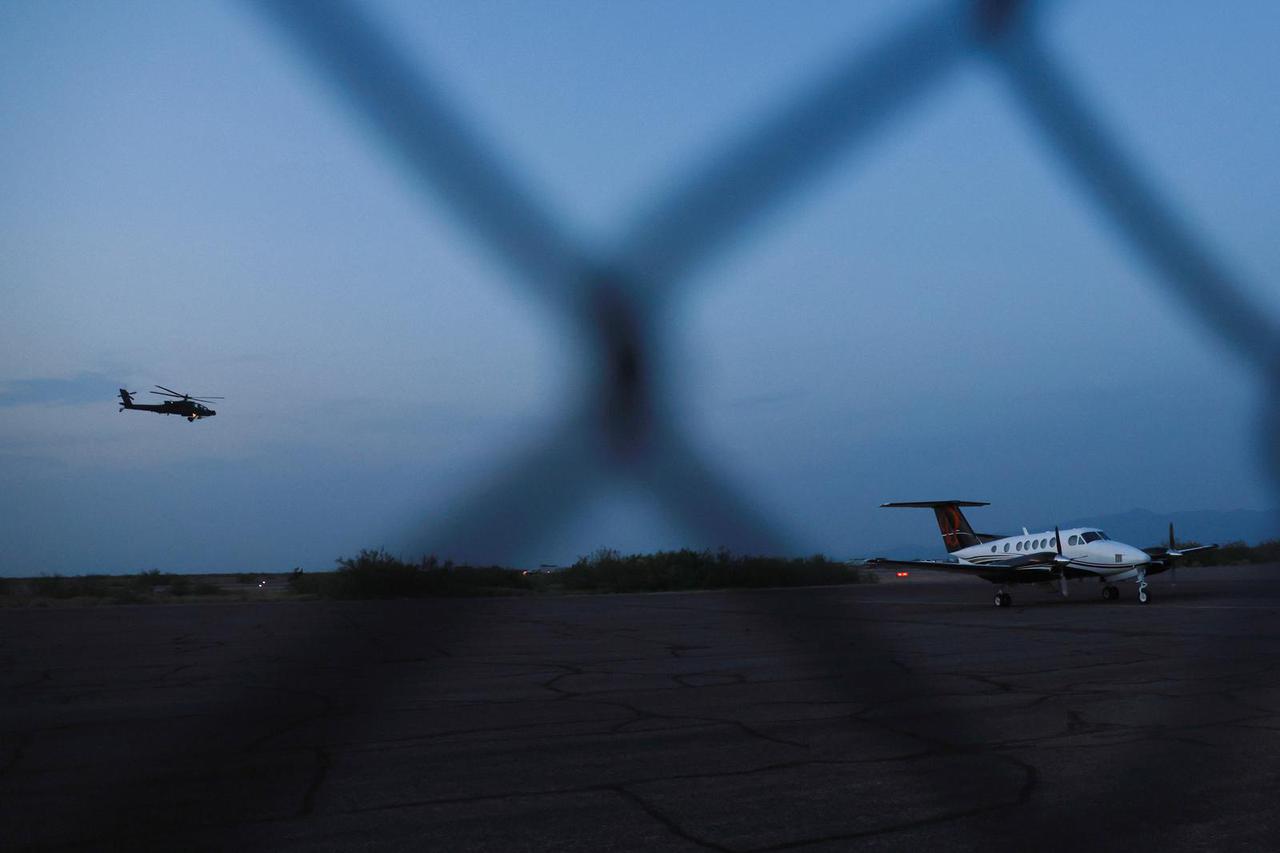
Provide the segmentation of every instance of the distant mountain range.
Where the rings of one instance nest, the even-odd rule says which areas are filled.
[[[1141,508],[1116,513],[1071,519],[1058,523],[1061,528],[1082,527],[1099,527],[1115,539],[1140,547],[1164,544],[1167,540],[1169,523],[1173,522],[1178,540],[1221,544],[1239,540],[1253,545],[1265,540],[1280,538],[1280,510],[1181,511],[1169,513],[1157,513]],[[937,558],[945,555],[940,538],[936,536],[926,548],[919,545],[902,545],[880,551],[875,555],[896,559]],[[1054,524],[1050,522],[1030,529],[1050,529]],[[1017,533],[1021,530],[1008,529],[990,532]]]
[[[1185,511],[1169,513],[1154,513],[1145,509],[1133,509],[1120,513],[1076,519],[1063,523],[1062,527],[1096,526],[1103,529],[1113,538],[1142,547],[1165,543],[1168,536],[1168,524],[1173,522],[1178,541],[1192,540],[1203,543],[1223,543],[1238,541],[1254,544],[1265,540],[1280,538],[1280,510]]]

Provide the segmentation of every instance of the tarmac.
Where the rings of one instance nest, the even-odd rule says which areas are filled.
[[[1262,850],[1280,844],[1280,566],[1183,569],[1176,590],[1166,575],[1153,580],[1154,603],[1138,606],[1130,583],[1118,602],[1101,602],[1097,583],[1073,583],[1065,601],[1047,589],[1014,589],[1015,607],[995,609],[990,586],[972,579],[780,590],[366,602],[278,602],[0,610],[0,849],[510,850],[964,850],[987,849]]]

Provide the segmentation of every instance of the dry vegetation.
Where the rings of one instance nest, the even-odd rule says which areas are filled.
[[[31,606],[182,603],[196,601],[232,601],[311,598],[352,599],[635,592],[706,589],[785,587],[876,582],[874,573],[817,555],[803,558],[744,556],[724,551],[681,550],[627,555],[603,548],[565,568],[526,571],[498,566],[459,565],[430,556],[412,563],[379,549],[362,551],[354,558],[340,558],[335,572],[248,573],[185,575],[152,570],[132,575],[46,575],[24,578],[0,578],[0,605]],[[1183,560],[1181,566],[1280,563],[1280,539],[1252,546],[1237,542]]]
[[[0,579],[0,601],[11,605],[46,606],[57,604],[129,604],[293,598],[359,599],[615,592],[777,587],[875,582],[874,574],[818,555],[804,558],[741,556],[723,550],[716,552],[686,550],[627,555],[603,548],[566,568],[528,571],[496,566],[459,565],[432,557],[409,563],[380,549],[361,551],[355,558],[339,558],[337,571],[273,574],[179,575],[152,570],[135,575],[44,576],[18,579]]]

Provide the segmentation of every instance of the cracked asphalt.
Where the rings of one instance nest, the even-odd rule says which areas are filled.
[[[1161,576],[1151,606],[1097,600],[1097,585],[1073,584],[1071,599],[1019,588],[1012,610],[995,609],[988,585],[966,580],[811,589],[600,596],[363,602],[276,602],[0,610],[0,849],[519,850],[1169,849],[1256,850],[1280,847],[1280,567],[1184,569],[1176,590]]]

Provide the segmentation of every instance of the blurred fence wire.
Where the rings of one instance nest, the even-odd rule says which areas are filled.
[[[541,299],[576,328],[588,364],[576,407],[541,441],[500,465],[496,479],[479,484],[447,512],[448,521],[419,540],[425,553],[511,555],[581,509],[600,490],[624,482],[643,486],[689,532],[702,540],[753,553],[785,553],[798,544],[695,449],[674,418],[662,363],[662,318],[674,297],[690,286],[695,273],[740,240],[766,213],[794,200],[843,160],[865,152],[878,133],[969,62],[985,63],[1004,82],[1013,104],[1040,133],[1045,152],[1056,159],[1112,226],[1113,236],[1150,266],[1153,282],[1234,352],[1264,386],[1263,444],[1273,473],[1280,471],[1280,456],[1271,440],[1280,424],[1280,328],[1203,238],[1186,224],[1089,102],[1042,35],[1042,4],[1012,0],[950,0],[900,23],[868,52],[844,60],[728,137],[666,197],[638,215],[610,254],[593,252],[575,240],[508,167],[509,161],[472,131],[461,106],[452,102],[422,61],[408,54],[363,8],[340,0],[251,0],[410,173],[421,191],[439,199],[507,270],[514,285]],[[837,650],[853,642],[892,653],[870,627],[848,627],[847,613],[794,613],[778,603],[769,618],[779,635],[804,635],[813,647]],[[859,688],[859,678],[835,654],[819,663],[851,692]]]
[[[498,467],[501,473],[460,498],[418,543],[424,551],[509,559],[545,530],[581,510],[594,494],[621,481],[643,485],[678,524],[698,540],[756,553],[790,551],[797,544],[693,448],[672,417],[660,364],[662,337],[656,319],[697,270],[742,237],[753,221],[802,192],[842,159],[862,152],[877,133],[969,60],[985,60],[1005,82],[1012,100],[1125,243],[1151,267],[1155,283],[1236,353],[1267,384],[1267,437],[1280,417],[1280,329],[1200,236],[1185,224],[1077,89],[1040,34],[1041,4],[1011,0],[965,0],[943,3],[898,25],[873,49],[842,63],[732,135],[659,203],[640,214],[613,252],[603,256],[579,245],[508,169],[507,160],[481,140],[420,60],[412,59],[361,8],[338,0],[253,0],[410,173],[421,191],[441,198],[460,221],[508,270],[513,283],[544,300],[577,329],[588,369],[576,406],[544,440]]]

